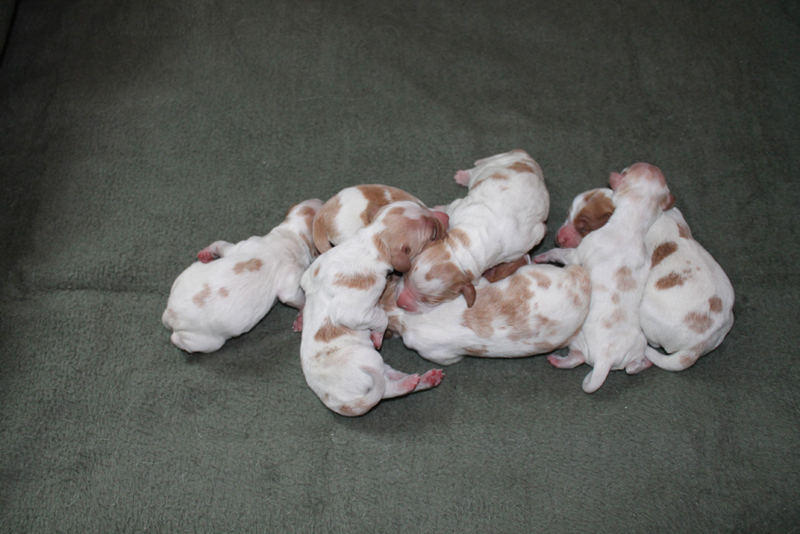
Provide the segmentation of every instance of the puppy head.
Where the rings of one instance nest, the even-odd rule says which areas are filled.
[[[370,226],[379,229],[373,236],[373,241],[380,254],[382,260],[390,264],[395,271],[402,273],[408,272],[411,268],[412,262],[423,250],[427,245],[443,239],[446,234],[449,224],[447,215],[441,212],[435,212],[410,201],[399,201],[387,205],[378,212],[374,221]]]
[[[466,236],[460,229],[454,229],[440,242],[435,243],[426,248],[414,263],[411,269],[403,278],[402,286],[398,294],[397,305],[410,313],[417,313],[427,311],[441,303],[453,300],[463,295],[469,308],[475,303],[476,292],[472,281],[474,277],[473,273],[462,271],[459,265],[452,260],[451,252],[454,248],[466,246],[465,242]]]
[[[615,209],[612,199],[612,189],[602,188],[584,192],[575,198],[569,211],[567,219],[556,235],[556,243],[563,248],[576,248],[586,235],[604,226],[608,221]]]
[[[612,172],[609,178],[609,182],[616,198],[630,198],[640,202],[652,201],[663,211],[670,209],[674,206],[676,200],[673,194],[669,191],[664,174],[658,167],[645,163],[635,163],[620,173]]]

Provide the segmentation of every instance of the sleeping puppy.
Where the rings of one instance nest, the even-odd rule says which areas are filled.
[[[684,218],[678,208],[672,208],[661,215],[646,234],[645,243],[652,264],[645,288],[640,313],[641,326],[650,346],[645,349],[646,358],[659,367],[671,371],[682,371],[694,364],[697,359],[718,347],[733,325],[734,290],[724,271],[708,252],[694,239]],[[576,248],[583,238],[591,232],[602,227],[614,211],[611,190],[597,189],[577,195],[567,219],[555,238],[560,247]],[[662,347],[668,354],[663,354],[652,347]]]
[[[527,255],[530,250],[542,240],[546,231],[545,221],[549,210],[549,197],[539,165],[524,151],[517,150],[477,161],[473,169],[455,174],[456,183],[469,187],[467,197],[455,200],[447,207],[451,228],[444,240],[428,247],[414,263],[411,271],[404,276],[397,304],[410,313],[429,311],[432,307],[463,295],[469,308],[474,304],[476,297],[475,285],[483,273],[504,262],[514,262]]]
[[[671,208],[675,201],[667,186],[663,173],[657,167],[638,162],[620,173],[611,173],[610,180],[616,210],[604,226],[587,235],[576,249],[554,249],[534,258],[534,262],[555,262],[581,265],[589,271],[593,287],[590,309],[581,331],[571,344],[569,354],[564,357],[552,355],[547,360],[556,367],[571,368],[585,362],[594,367],[584,380],[582,389],[590,394],[601,387],[611,369],[624,369],[631,374],[638,372],[650,365],[644,354],[647,343],[640,326],[639,311],[646,281],[650,268],[650,259],[644,244],[645,235],[662,212]]]
[[[380,400],[430,388],[439,384],[442,378],[441,370],[431,370],[421,376],[402,373],[385,364],[376,349],[380,347],[389,320],[378,304],[386,285],[386,278],[392,271],[405,272],[410,269],[412,261],[426,245],[443,237],[447,228],[430,210],[410,201],[400,201],[385,206],[379,210],[373,222],[342,243],[318,257],[302,277],[301,285],[306,294],[301,351],[301,363],[307,383],[329,409],[344,416],[360,416],[376,405]]]
[[[372,222],[380,209],[390,203],[400,201],[410,201],[425,207],[421,201],[404,191],[394,187],[382,185],[369,184],[345,188],[325,203],[315,219],[313,233],[315,246],[322,253],[339,244],[355,234],[359,230]],[[442,212],[436,211],[433,215],[440,219],[443,224],[448,225],[447,216]]]
[[[173,331],[170,339],[179,348],[188,352],[212,352],[220,348],[227,339],[249,331],[268,313],[277,299],[286,304],[302,310],[305,296],[300,288],[301,276],[316,255],[311,239],[312,225],[315,215],[322,205],[321,200],[311,199],[292,207],[283,222],[265,236],[255,236],[236,244],[220,241],[213,243],[198,253],[198,261],[187,268],[174,282],[162,321],[165,327]]]
[[[457,299],[443,303],[424,313],[410,314],[396,306],[396,281],[389,282],[381,302],[389,317],[388,331],[401,335],[406,346],[418,351],[422,357],[441,365],[449,365],[460,361],[465,355],[496,358],[509,358],[543,354],[568,345],[578,333],[588,312],[591,296],[591,281],[586,270],[576,265],[560,268],[550,265],[525,265],[519,267],[512,275],[494,283],[482,278],[476,286],[477,299],[473,307],[468,308],[464,299]]]

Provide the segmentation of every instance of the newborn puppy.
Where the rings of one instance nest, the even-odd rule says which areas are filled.
[[[353,235],[359,230],[371,223],[380,209],[390,203],[400,201],[411,201],[421,206],[426,207],[420,200],[402,190],[390,186],[370,184],[345,188],[325,203],[315,219],[313,233],[315,246],[322,253],[339,244]],[[434,216],[440,219],[443,224],[448,225],[447,216],[441,212],[433,212]]]
[[[354,236],[320,256],[303,275],[301,285],[306,293],[301,351],[301,363],[307,383],[329,409],[344,416],[357,416],[366,413],[382,399],[419,391],[438,385],[442,378],[441,370],[431,370],[421,376],[402,373],[386,365],[375,348],[379,348],[389,319],[378,303],[386,285],[386,277],[393,271],[408,272],[414,258],[428,244],[444,236],[447,228],[430,210],[410,201],[400,201],[383,207],[370,225],[356,232]]]
[[[440,304],[426,313],[410,314],[396,306],[395,288],[396,282],[389,282],[381,302],[389,317],[388,331],[401,335],[406,346],[419,352],[422,357],[441,365],[449,365],[460,361],[465,355],[498,358],[520,357],[548,353],[569,344],[581,328],[589,309],[591,294],[591,281],[586,270],[578,266],[560,268],[550,265],[523,265],[509,277],[494,283],[482,278],[476,286],[477,299],[473,307],[468,308],[464,299],[457,299]]]
[[[447,207],[451,228],[444,240],[428,247],[414,263],[411,271],[405,275],[398,297],[398,306],[411,313],[428,311],[435,306],[463,295],[469,308],[476,300],[475,285],[484,272],[501,263],[516,261],[525,255],[544,238],[546,230],[545,220],[549,210],[549,197],[539,165],[524,151],[517,150],[477,161],[474,168],[468,171],[459,171],[455,176],[456,183],[470,187],[466,198],[456,200]]]
[[[220,348],[227,339],[249,331],[267,314],[277,299],[286,304],[302,310],[305,296],[300,288],[301,276],[316,255],[311,239],[313,218],[322,205],[320,200],[312,199],[293,206],[282,223],[265,236],[255,236],[236,244],[220,241],[215,242],[198,253],[198,261],[187,268],[174,282],[162,321],[165,327],[173,331],[170,339],[179,348],[188,352],[212,352]]]
[[[724,271],[708,252],[694,238],[679,209],[672,208],[661,215],[646,234],[645,245],[652,264],[647,280],[640,312],[641,327],[650,345],[645,350],[646,358],[659,367],[672,371],[684,370],[694,364],[697,359],[718,347],[733,325],[734,290]],[[574,248],[592,231],[602,227],[614,211],[611,191],[606,188],[584,192],[574,200],[567,220],[559,231],[556,240],[561,247]],[[669,355],[664,355],[653,347],[662,347]]]
[[[663,174],[657,167],[638,162],[621,173],[611,173],[610,182],[616,209],[602,228],[588,234],[576,249],[555,249],[534,258],[534,262],[556,262],[581,265],[589,271],[593,287],[590,309],[582,330],[570,345],[570,352],[566,357],[550,356],[547,360],[556,367],[571,368],[585,362],[595,368],[584,378],[583,388],[588,394],[596,391],[604,382],[611,369],[624,369],[629,373],[636,373],[650,365],[643,354],[647,343],[640,326],[639,313],[645,284],[650,268],[650,260],[644,244],[645,235],[663,210],[670,209],[676,200],[667,187]]]

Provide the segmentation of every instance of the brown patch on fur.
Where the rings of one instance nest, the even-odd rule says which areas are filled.
[[[534,280],[536,282],[537,286],[543,289],[547,289],[552,285],[552,280],[545,274],[537,270],[531,269],[526,272],[527,276]]]
[[[714,296],[709,299],[709,307],[711,312],[716,313],[721,313],[723,306],[722,301],[718,296]]]
[[[520,173],[533,173],[535,172],[534,168],[530,165],[522,161],[518,161],[508,166],[507,168],[512,171]]]
[[[225,288],[223,287],[218,290],[218,293],[221,297],[225,298],[229,295],[229,291]]]
[[[375,273],[371,273],[364,275],[347,275],[340,273],[336,273],[334,280],[333,285],[351,288],[361,290],[366,290],[374,286],[379,282],[378,277]]]
[[[322,326],[314,335],[314,339],[319,342],[328,343],[334,339],[346,335],[354,334],[354,331],[348,328],[338,325],[332,324],[330,318],[326,318]]]
[[[583,237],[605,225],[615,210],[615,206],[609,197],[600,191],[594,191],[587,195],[585,200],[586,204],[576,215],[573,220],[575,227],[579,234]]]
[[[661,278],[657,281],[655,285],[657,289],[661,290],[665,290],[673,287],[683,285],[684,279],[681,275],[676,272],[671,272],[671,273]]]
[[[245,262],[239,262],[234,265],[233,270],[235,274],[241,274],[247,271],[251,272],[255,272],[259,271],[263,267],[263,262],[257,258],[253,258]]]
[[[701,334],[707,331],[712,325],[713,321],[708,314],[701,314],[694,312],[692,312],[686,315],[683,322],[692,330]]]
[[[692,239],[692,235],[690,230],[688,226],[679,223],[678,225],[679,235],[681,238],[688,239]]]
[[[341,202],[339,196],[335,196],[327,201],[317,213],[313,223],[313,240],[316,247],[320,253],[325,252],[331,248],[330,240],[336,240],[338,237],[338,232],[335,224],[335,220],[341,208]]]
[[[412,201],[420,204],[419,200],[402,190],[390,186],[376,185],[361,185],[356,187],[367,201],[367,208],[360,214],[361,219],[365,226],[369,225],[374,219],[378,211],[383,207],[393,202],[404,200]]]
[[[621,297],[619,293],[614,293],[611,299],[614,304],[619,304],[621,300]]]
[[[447,232],[445,239],[447,243],[451,246],[458,244],[464,248],[468,248],[471,243],[469,236],[466,231],[460,228],[453,228]]]
[[[492,286],[484,288],[472,308],[465,310],[462,320],[462,325],[473,331],[480,337],[491,337],[494,333],[493,322],[497,319],[503,320],[509,330],[509,340],[516,341],[535,335],[529,323],[530,309],[529,301],[533,295],[530,285],[530,280],[524,277],[515,277],[510,279],[509,287],[503,292]],[[548,318],[541,316],[541,322],[543,326],[548,326]]]
[[[307,227],[310,229],[313,227],[313,223],[317,213],[315,209],[309,206],[305,206],[299,210],[298,213],[299,216],[305,219]]]
[[[617,324],[624,321],[626,317],[625,311],[620,307],[615,307],[615,308],[611,315],[603,322],[603,326],[608,329],[611,329]]]
[[[212,294],[212,290],[209,284],[205,283],[202,290],[192,297],[194,304],[201,308],[205,305],[207,298]]]
[[[464,347],[464,351],[467,355],[476,356],[482,357],[488,355],[488,348],[484,345],[485,346],[473,347]]]
[[[675,242],[671,241],[667,241],[658,245],[653,251],[651,259],[651,268],[659,264],[663,259],[677,251],[678,246]]]
[[[624,266],[617,269],[614,276],[616,284],[618,290],[622,292],[632,291],[636,289],[637,285],[636,281],[633,279],[631,269],[625,266]]]

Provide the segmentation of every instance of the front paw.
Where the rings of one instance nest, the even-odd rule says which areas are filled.
[[[375,349],[377,350],[381,348],[384,335],[382,332],[376,331],[371,331],[370,338],[372,342]]]
[[[293,323],[292,328],[293,332],[302,332],[303,326],[303,317],[302,312],[299,312],[294,322]]]

